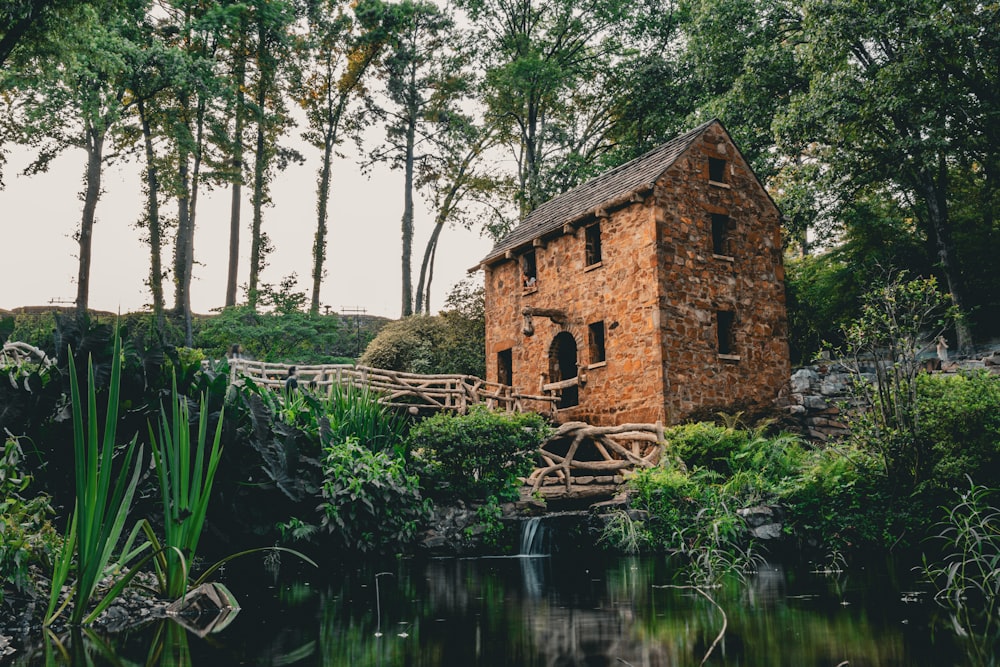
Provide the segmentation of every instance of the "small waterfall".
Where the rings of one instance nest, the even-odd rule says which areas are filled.
[[[533,556],[548,555],[547,549],[546,530],[541,517],[533,517],[523,521],[521,527],[520,550],[519,556]]]

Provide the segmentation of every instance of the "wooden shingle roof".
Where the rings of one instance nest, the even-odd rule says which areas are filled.
[[[604,173],[540,205],[532,211],[510,232],[498,242],[482,262],[488,264],[504,256],[507,252],[529,243],[534,239],[559,230],[564,224],[576,221],[602,207],[621,200],[636,192],[651,188],[660,177],[677,159],[709,126],[719,121],[713,119],[643,155]]]

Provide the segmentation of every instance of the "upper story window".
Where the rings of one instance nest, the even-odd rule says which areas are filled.
[[[725,214],[711,214],[712,236],[712,251],[714,255],[729,256],[733,256],[732,243],[731,222],[729,216]]]
[[[520,265],[522,276],[522,286],[526,289],[532,289],[536,287],[537,283],[537,268],[535,251],[531,250],[520,256]]]
[[[585,228],[585,241],[586,251],[585,266],[589,266],[600,263],[602,260],[601,234],[600,221]]]
[[[588,325],[589,359],[590,364],[597,364],[606,361],[605,338],[605,325],[604,321],[598,321]]]
[[[717,183],[726,183],[726,160],[719,158],[715,158],[709,157],[709,181]]]

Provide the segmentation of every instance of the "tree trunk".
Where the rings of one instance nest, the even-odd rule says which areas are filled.
[[[236,64],[236,77],[237,89],[234,116],[234,135],[232,165],[234,172],[234,179],[232,185],[230,216],[230,236],[228,271],[225,307],[235,306],[238,280],[239,250],[243,172],[243,139],[244,89],[246,77],[246,60],[241,43],[240,50]]]
[[[413,217],[413,191],[415,128],[415,119],[412,114],[408,121],[406,143],[404,191],[404,209],[402,221],[402,317],[413,315],[412,281],[411,272],[412,242],[414,230]]]
[[[189,310],[190,299],[188,292],[190,284],[189,246],[192,241],[192,230],[190,216],[189,163],[189,151],[186,145],[187,136],[178,136],[178,181],[179,190],[177,199],[178,209],[178,223],[175,240],[173,263],[174,281],[174,305],[173,312],[175,316],[184,317]],[[183,128],[178,128],[181,133],[187,134],[186,119]],[[187,107],[187,100],[181,100],[182,109]]]
[[[434,274],[434,268],[437,248],[438,246],[437,241],[435,241],[431,253],[430,261],[428,267],[426,286],[425,303],[424,313],[429,315],[431,290]]]
[[[95,223],[96,207],[101,194],[103,147],[106,131],[89,123],[86,132],[87,154],[88,159],[85,180],[84,202],[79,239],[79,265],[77,285],[76,308],[78,315],[86,315],[89,304],[89,284],[93,227]]]
[[[918,184],[927,207],[930,224],[934,234],[934,239],[940,266],[945,278],[952,303],[959,312],[959,318],[955,323],[958,353],[971,353],[973,341],[968,325],[961,317],[966,313],[964,306],[964,287],[953,263],[954,247],[950,232],[946,194],[947,172],[947,165],[942,155],[939,159],[937,179],[924,171],[919,174]]]
[[[435,223],[435,226],[425,248],[416,291],[415,312],[420,313],[426,313],[429,309],[429,275],[432,271],[432,267],[433,259],[439,237],[444,225],[444,219],[439,215]]]
[[[251,228],[251,246],[250,269],[248,288],[248,302],[251,307],[256,307],[258,300],[259,279],[265,263],[266,249],[262,232],[262,213],[265,197],[265,172],[267,167],[266,144],[266,105],[270,74],[266,60],[265,32],[263,24],[258,24],[258,51],[257,55],[258,75],[256,102],[256,135],[253,190],[252,197],[253,216]]]
[[[252,199],[252,209],[250,272],[248,286],[248,302],[251,307],[256,307],[258,299],[259,278],[264,264],[264,246],[262,236],[262,212],[264,197],[264,175],[266,160],[264,153],[265,147],[265,135],[263,115],[263,108],[261,105],[257,122],[254,170],[254,179]],[[265,100],[263,94],[258,94],[258,104],[263,104]]]
[[[147,166],[146,172],[148,203],[147,222],[150,250],[150,265],[149,284],[153,299],[153,312],[158,327],[162,325],[164,302],[162,286],[162,242],[158,208],[158,172],[155,160],[151,129],[144,103],[141,98],[137,102],[137,108],[141,123],[144,141]]]
[[[314,315],[318,314],[320,302],[320,291],[323,275],[323,266],[325,259],[325,251],[327,231],[329,194],[330,188],[332,152],[334,143],[334,136],[328,127],[325,137],[324,146],[317,193],[317,226],[314,238],[313,253],[314,264],[312,274],[313,283],[310,313]]]
[[[526,124],[527,128],[523,134],[524,140],[526,178],[525,179],[525,190],[521,204],[521,218],[525,216],[537,207],[540,187],[539,160],[540,156],[539,141],[539,106],[534,99],[532,91],[528,104]]]
[[[197,112],[195,152],[191,178],[189,221],[190,231],[185,260],[187,285],[184,307],[185,346],[193,347],[193,336],[192,313],[190,301],[190,286],[193,278],[194,236],[196,225],[196,219],[197,203],[200,185],[200,169],[204,144],[204,128],[205,102],[200,95]]]

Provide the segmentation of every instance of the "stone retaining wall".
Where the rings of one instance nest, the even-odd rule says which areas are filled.
[[[856,375],[840,362],[831,361],[796,369],[791,375],[787,399],[782,400],[793,420],[800,425],[803,434],[810,439],[823,442],[844,437],[849,433],[848,418],[849,412],[860,409],[860,404],[851,396],[851,385]],[[1000,375],[1000,352],[993,351],[979,358],[940,362],[935,357],[926,361],[929,372],[948,374],[984,369]],[[871,382],[875,381],[875,372],[862,372],[860,377]]]

